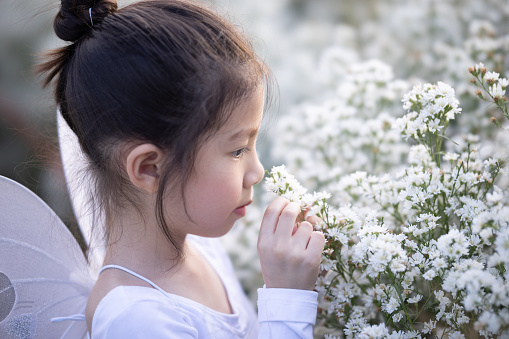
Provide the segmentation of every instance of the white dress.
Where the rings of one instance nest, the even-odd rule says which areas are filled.
[[[317,308],[317,293],[313,291],[263,288],[258,290],[258,322],[254,310],[244,293],[235,275],[230,261],[218,239],[189,236],[187,237],[204,256],[215,270],[224,284],[233,312],[233,314],[220,313],[196,302],[178,295],[167,293],[147,279],[119,266],[106,266],[105,269],[122,269],[151,284],[154,288],[137,286],[120,286],[113,289],[102,299],[97,308],[92,323],[92,339],[113,338],[214,338],[222,339],[233,338],[312,338]]]

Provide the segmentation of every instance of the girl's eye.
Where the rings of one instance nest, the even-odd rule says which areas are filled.
[[[242,148],[240,149],[233,152],[232,151],[232,155],[236,158],[241,158],[244,153],[248,151],[248,149],[246,148]]]

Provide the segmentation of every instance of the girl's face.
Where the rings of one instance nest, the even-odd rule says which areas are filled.
[[[262,90],[258,90],[250,97],[237,106],[224,126],[200,148],[195,163],[194,172],[185,188],[185,198],[188,216],[186,214],[181,199],[175,199],[168,208],[170,222],[175,228],[171,230],[183,234],[194,234],[207,237],[217,237],[226,234],[232,227],[237,220],[245,215],[247,206],[252,202],[253,185],[257,183],[263,178],[264,170],[258,158],[256,151],[256,140],[263,116],[264,94]]]

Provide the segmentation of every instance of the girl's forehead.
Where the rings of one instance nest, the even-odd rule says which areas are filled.
[[[225,133],[227,137],[227,141],[232,142],[234,142],[253,138],[257,136],[259,130],[259,126],[250,128],[251,127],[245,126],[245,128],[239,125],[239,128],[233,131],[230,131],[230,133]]]
[[[260,127],[263,116],[264,100],[264,95],[263,91],[257,91],[240,102],[236,107],[234,107],[227,121],[220,129],[219,133],[224,135],[229,139],[233,141],[236,139],[256,136]]]

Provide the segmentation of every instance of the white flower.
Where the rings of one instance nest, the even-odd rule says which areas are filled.
[[[367,326],[367,321],[364,317],[360,316],[355,316],[355,314],[354,313],[348,322],[345,326],[344,333],[349,336],[352,336],[361,332],[364,327]]]
[[[336,263],[335,261],[322,256],[320,265],[320,269],[329,271],[333,268],[335,267]]]
[[[380,339],[387,335],[388,334],[388,330],[383,323],[378,325],[373,325],[364,327],[361,332],[358,336],[357,338],[362,339]]]
[[[469,242],[465,235],[461,232],[455,229],[451,229],[449,233],[441,236],[436,242],[438,250],[442,252],[442,254],[448,257],[457,259],[464,255],[468,253]]]
[[[415,145],[410,148],[410,151],[408,157],[408,162],[412,164],[421,165],[423,166],[427,164],[431,163],[432,159],[424,145]]]
[[[428,270],[423,276],[423,278],[426,280],[431,280],[436,276],[436,272],[432,269]]]
[[[449,333],[447,338],[450,339],[465,339],[465,337],[461,332],[457,331],[454,331]]]
[[[395,323],[398,323],[403,317],[404,316],[400,313],[395,313],[397,314],[394,314],[392,318]]]
[[[433,263],[434,267],[438,269],[443,269],[447,267],[447,263],[446,262],[443,258],[439,257],[433,261]]]
[[[443,158],[445,159],[443,160],[450,161],[454,161],[458,159],[459,155],[459,154],[447,152],[446,153]]]
[[[492,84],[494,85],[490,86],[489,91],[490,95],[495,98],[500,98],[504,96],[505,95],[505,91],[500,84],[496,83],[498,84]]]
[[[446,306],[450,304],[450,299],[447,297],[445,297],[445,293],[442,291],[434,291],[434,293],[436,297],[440,304],[440,309],[445,309]]]
[[[396,273],[397,272],[402,272],[406,270],[405,261],[399,260],[392,260],[390,267],[391,271]]]
[[[425,257],[419,252],[415,252],[409,260],[410,264],[413,266],[418,266],[425,261]]]
[[[481,63],[476,64],[474,67],[475,70],[478,71],[483,71],[481,70],[485,69],[485,65],[484,64],[480,62]]]
[[[330,198],[331,196],[331,194],[327,192],[323,191],[321,192],[314,192],[314,199],[315,201],[326,200]]]
[[[462,221],[468,220],[472,220],[483,212],[487,210],[487,207],[482,200],[473,199],[467,196],[464,196],[459,199],[463,204],[463,206],[455,211],[455,214],[459,216]],[[468,182],[471,181],[466,176],[464,182]]]
[[[509,254],[509,228],[505,228],[503,231],[499,232],[497,238],[495,242],[495,246],[497,251],[502,254]]]
[[[486,311],[481,314],[481,315],[478,319],[476,326],[478,326],[482,328],[486,327],[487,330],[492,333],[496,333],[499,331],[501,324],[501,320],[497,315],[496,313]]]
[[[428,129],[429,131],[435,133],[433,132],[439,131],[445,126],[443,126],[440,125],[441,121],[439,119],[435,118],[435,119],[429,121],[428,124]]]
[[[501,264],[505,264],[506,267],[509,266],[509,228],[506,227],[498,233],[495,242],[495,253],[488,260],[488,265],[492,267]]]
[[[432,332],[436,327],[436,321],[434,321],[430,320],[430,321],[424,323],[424,327],[422,331],[423,333],[427,334],[431,334]]]
[[[417,303],[422,299],[422,295],[419,294],[411,298],[407,299],[407,303],[412,304]]]
[[[405,241],[405,245],[410,248],[415,250],[415,249],[419,248],[418,247],[417,243],[411,240],[407,239]]]
[[[335,240],[339,241],[344,245],[346,246],[348,243],[349,239],[347,235],[341,230],[340,229],[335,227],[336,228],[331,228],[327,229],[326,234],[329,237]]]
[[[486,229],[482,229],[479,233],[479,235],[487,244],[489,240],[493,235],[493,229],[489,228],[484,228]]]
[[[484,76],[484,80],[488,82],[492,82],[492,83],[499,79],[500,74],[495,72],[487,72]]]
[[[280,195],[289,200],[301,203],[301,207],[307,207],[302,200],[303,196],[305,195],[307,190],[301,186],[301,185],[292,174],[288,173],[284,165],[279,166],[274,166],[271,171],[270,176],[265,178],[266,190]]]
[[[497,166],[499,162],[499,159],[494,157],[493,157],[484,161],[483,163],[486,168],[490,168],[492,166]]]
[[[406,289],[409,288],[414,281],[414,273],[413,275],[411,270],[410,272],[407,271],[404,276],[404,278],[402,282],[401,281],[401,286]]]
[[[505,78],[501,78],[498,80],[498,84],[503,88],[501,89],[505,89],[508,85],[509,87],[509,80]]]
[[[382,309],[388,313],[391,314],[400,306],[400,302],[398,298],[396,297],[391,297],[389,300],[389,301],[382,303]]]

